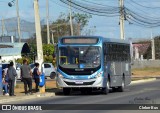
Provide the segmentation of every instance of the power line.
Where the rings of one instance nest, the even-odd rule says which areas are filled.
[[[160,8],[160,7],[153,7],[145,6],[134,1],[135,0],[129,0],[135,4],[145,8],[155,9]]]

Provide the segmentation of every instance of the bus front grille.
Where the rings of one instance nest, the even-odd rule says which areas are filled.
[[[75,82],[71,82],[63,81],[68,85],[91,85],[96,81],[88,82],[84,82],[81,84],[76,84]]]

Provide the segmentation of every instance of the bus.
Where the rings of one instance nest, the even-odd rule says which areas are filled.
[[[95,90],[98,90],[105,94],[108,94],[111,89],[118,91],[124,91],[125,86],[130,84],[131,82],[131,65],[130,48],[130,44],[128,41],[116,39],[107,38],[96,36],[72,36],[70,37],[63,37],[59,38],[57,48],[57,68],[56,83],[58,88],[63,88],[63,91],[64,95],[68,95],[72,92],[70,91],[78,90],[82,92],[80,93],[89,93]]]

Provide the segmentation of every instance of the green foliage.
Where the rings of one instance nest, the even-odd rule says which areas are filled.
[[[16,60],[16,64],[17,63],[23,64],[23,60],[26,59],[27,59],[28,63],[30,64],[32,60],[31,58],[26,56],[25,58],[23,55],[23,57]]]
[[[53,55],[54,49],[54,45],[52,44],[43,44],[43,54],[48,56],[49,55]]]
[[[46,56],[48,55],[44,55],[44,62],[53,63],[53,59],[52,55]]]
[[[43,44],[43,48],[44,62],[51,62],[49,63],[53,62],[53,60],[52,56],[54,52],[54,45],[52,44]],[[22,64],[23,63],[23,59],[28,59],[29,60],[29,64],[30,63],[34,62],[34,56],[38,56],[36,55],[37,53],[37,49],[36,44],[29,44],[30,50],[30,54],[24,55],[25,56],[21,59],[18,59],[17,62]]]

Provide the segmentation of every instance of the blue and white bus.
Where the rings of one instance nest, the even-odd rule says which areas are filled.
[[[62,88],[63,88],[63,92],[65,95],[69,95],[71,91],[75,89],[79,89],[82,93],[90,92],[93,90],[101,90],[103,93],[108,94],[108,93],[111,88],[119,91],[123,91],[125,86],[131,83],[131,68],[130,61],[131,63],[130,54],[130,43],[126,41],[122,40],[106,38],[101,37],[97,36],[75,36],[77,37],[71,36],[73,37],[65,37],[59,38],[57,48],[58,52],[57,61],[57,75],[56,79],[57,87]]]

